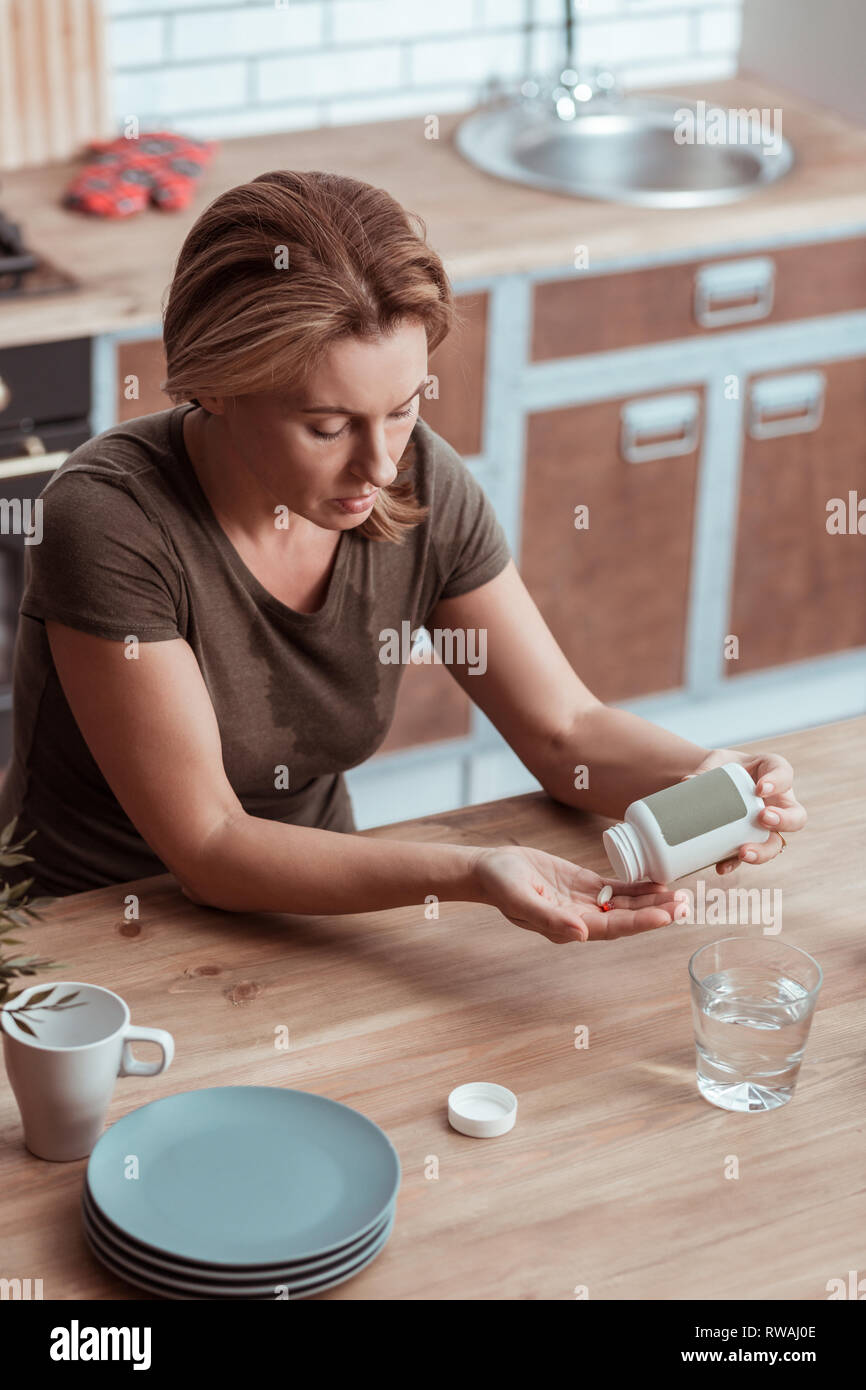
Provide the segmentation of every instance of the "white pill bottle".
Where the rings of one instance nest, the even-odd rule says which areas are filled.
[[[771,833],[758,819],[766,804],[757,794],[755,782],[740,763],[730,762],[637,800],[627,808],[624,820],[603,832],[604,845],[614,873],[619,880],[632,883],[647,879],[665,884],[734,855],[745,842],[763,843]]]

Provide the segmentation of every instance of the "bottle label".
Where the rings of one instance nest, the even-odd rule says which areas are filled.
[[[666,843],[671,847],[740,820],[748,814],[748,808],[740,792],[727,772],[720,768],[714,768],[691,779],[647,796],[642,800],[655,819]]]

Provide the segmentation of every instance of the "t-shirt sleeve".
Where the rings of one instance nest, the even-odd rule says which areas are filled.
[[[43,621],[55,621],[97,636],[120,641],[132,635],[146,642],[179,637],[178,614],[181,588],[177,567],[160,530],[122,483],[96,473],[72,469],[54,477],[41,494],[41,535],[36,543],[26,546],[25,590],[20,607],[20,614]]]
[[[432,541],[440,576],[439,598],[444,599],[460,596],[488,582],[503,570],[512,555],[503,529],[488,497],[457,452],[439,438],[435,452],[432,521]]]

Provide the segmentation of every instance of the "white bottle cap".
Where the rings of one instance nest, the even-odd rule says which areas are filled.
[[[603,832],[603,843],[614,874],[621,881],[634,884],[647,876],[641,845],[633,827],[628,822],[621,822],[610,827]]]
[[[475,1082],[459,1086],[451,1092],[448,1098],[448,1118],[452,1127],[462,1133],[474,1137],[493,1137],[506,1133],[514,1127],[517,1113],[517,1097],[505,1087],[493,1083]]]

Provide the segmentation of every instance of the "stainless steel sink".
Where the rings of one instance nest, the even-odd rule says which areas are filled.
[[[689,208],[737,201],[786,175],[795,160],[790,145],[756,115],[747,123],[733,113],[728,122],[705,120],[702,127],[700,104],[674,98],[600,94],[585,103],[560,98],[558,104],[516,97],[476,110],[459,125],[455,138],[458,149],[468,160],[486,172],[514,182],[570,195],[659,208]]]

